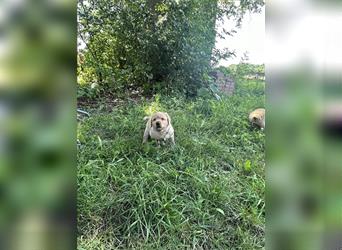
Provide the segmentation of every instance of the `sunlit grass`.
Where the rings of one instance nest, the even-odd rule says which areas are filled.
[[[160,102],[160,97],[161,99],[160,95],[156,95],[154,99],[154,101],[151,101],[153,102],[147,104],[143,107],[144,109],[145,114],[149,116],[156,112],[162,111],[162,106]]]
[[[93,115],[80,123],[78,134],[81,143],[78,156],[78,236],[79,249],[111,249],[115,248],[146,249],[177,249],[181,248],[204,249],[257,249],[264,248],[264,233],[265,211],[264,190],[265,186],[264,173],[264,146],[265,134],[248,124],[248,114],[254,107],[264,107],[264,91],[264,83],[257,84],[243,83],[234,96],[225,98],[221,101],[212,100],[202,101],[187,101],[180,98],[160,96],[151,102],[117,108],[110,112],[91,111]],[[175,130],[176,146],[156,148],[154,142],[142,147],[141,141],[145,125],[143,117],[157,111],[165,111],[170,114]]]

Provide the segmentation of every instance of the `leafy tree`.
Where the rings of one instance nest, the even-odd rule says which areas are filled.
[[[249,76],[257,78],[264,77],[265,75],[265,68],[264,64],[257,65],[244,62],[242,62],[238,64],[233,64],[226,67],[220,66],[220,67],[216,69],[220,71],[223,73],[227,76],[233,77],[235,80],[244,79]]]
[[[78,4],[79,34],[80,39],[87,45],[83,53],[84,61],[80,75],[85,82],[96,82],[103,88],[109,89],[115,92],[123,92],[131,88],[142,88],[147,94],[157,91],[158,87],[183,91],[189,96],[196,95],[197,89],[206,83],[207,75],[213,64],[223,57],[231,56],[231,52],[215,50],[216,29],[218,22],[222,22],[225,17],[235,22],[237,28],[241,24],[242,18],[247,11],[260,11],[260,7],[264,4],[263,0],[242,0],[238,2],[229,0],[99,0],[79,0]],[[228,31],[224,30],[221,36],[233,34],[234,30]]]

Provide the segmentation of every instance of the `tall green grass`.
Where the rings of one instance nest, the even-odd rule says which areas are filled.
[[[81,143],[78,153],[78,249],[245,249],[264,249],[265,203],[264,199],[265,185],[265,165],[264,152],[265,134],[248,124],[248,113],[255,108],[264,106],[264,83],[249,81],[238,84],[235,95],[225,98],[221,101],[205,100],[188,101],[174,97],[161,97],[153,102],[145,102],[118,107],[109,112],[107,108],[92,110],[91,117],[79,122],[78,137]],[[145,125],[142,117],[155,110],[165,111],[170,114],[175,131],[176,146],[156,147],[153,141],[144,146],[141,143]]]

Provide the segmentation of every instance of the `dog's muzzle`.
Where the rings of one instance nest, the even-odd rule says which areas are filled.
[[[159,129],[161,129],[161,123],[159,122],[156,123],[156,128]]]

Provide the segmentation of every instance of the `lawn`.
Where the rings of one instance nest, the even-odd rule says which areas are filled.
[[[214,99],[199,99],[190,101],[175,97],[158,96],[152,100],[135,103],[127,101],[124,105],[109,108],[104,104],[99,104],[97,108],[86,109],[92,115],[78,123],[78,138],[80,142],[78,153],[78,249],[265,249],[265,154],[265,133],[251,126],[248,121],[248,113],[255,108],[264,107],[265,86],[263,81],[242,80],[237,83],[235,94],[218,101]],[[145,125],[142,117],[154,110],[166,111],[170,114],[175,131],[176,146],[167,145],[158,149],[152,141],[145,146],[141,144]]]

